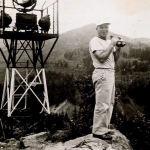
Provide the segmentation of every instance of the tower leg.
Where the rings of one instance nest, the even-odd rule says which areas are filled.
[[[7,76],[5,72],[5,77],[4,82],[3,91],[1,104],[1,108],[2,110],[4,106],[4,102],[6,97],[6,93],[7,81]]]
[[[9,97],[10,93],[9,95],[10,88],[9,79],[10,81],[9,76],[9,69],[7,67],[6,72],[7,84],[7,102],[8,104]]]
[[[47,86],[46,79],[45,70],[43,67],[42,72],[42,74],[44,87],[44,99],[43,106],[44,104],[44,107],[46,102],[47,110],[48,112],[46,113],[50,114],[50,107],[48,95]]]
[[[10,88],[9,85],[10,87],[9,80],[9,69],[7,67],[6,72],[7,84],[7,103],[8,103],[9,97],[9,92]],[[8,104],[7,104],[7,105],[8,105]]]
[[[27,107],[27,100],[28,94],[26,94],[25,97],[25,104],[24,109],[28,108]],[[28,70],[26,67],[26,78],[25,79],[27,84],[28,82],[28,73],[29,75]],[[27,90],[27,86],[26,84],[26,88]]]
[[[14,73],[14,79],[12,89],[13,87],[12,92],[14,92],[9,94],[13,94],[11,95],[12,99],[12,108],[14,108],[14,97],[15,91],[14,93],[15,89],[15,68],[14,71],[11,73]],[[11,90],[11,89],[10,88],[10,90]]]
[[[15,75],[15,70],[16,69],[12,68],[11,82],[10,89],[10,97],[8,99],[8,117],[12,116],[11,115],[11,110],[13,106],[14,108],[14,89]]]

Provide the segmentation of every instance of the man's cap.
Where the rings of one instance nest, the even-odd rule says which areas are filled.
[[[109,25],[111,24],[109,20],[110,19],[105,18],[100,20],[96,23],[96,27],[100,25],[106,24]]]

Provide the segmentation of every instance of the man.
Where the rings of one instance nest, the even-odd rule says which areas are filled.
[[[93,84],[95,85],[96,101],[94,113],[93,124],[93,131],[92,129],[93,136],[104,140],[111,140],[112,138],[113,132],[109,130],[109,127],[113,109],[115,94],[115,63],[119,57],[120,50],[121,48],[120,47],[116,47],[116,43],[119,41],[118,37],[114,37],[110,40],[107,39],[107,35],[109,31],[109,27],[110,23],[105,21],[102,21],[97,24],[96,28],[98,36],[92,38],[89,45],[89,49],[90,53],[95,69],[92,76]]]

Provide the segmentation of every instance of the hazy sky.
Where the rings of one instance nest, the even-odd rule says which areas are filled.
[[[99,19],[103,17],[108,17],[111,21],[112,19],[112,24],[109,28],[114,32],[132,37],[149,37],[150,39],[150,0],[60,0],[60,28],[62,32],[67,30],[73,28],[79,27],[89,23],[96,23]]]
[[[68,31],[72,29],[80,27],[90,23],[96,23],[100,18],[105,17],[109,18],[113,24],[110,26],[110,30],[116,33],[132,37],[146,37],[150,38],[150,0],[59,0],[60,30],[61,33]],[[36,7],[41,7],[45,0],[38,0],[38,6]],[[6,0],[6,3],[10,5],[11,4],[11,0]],[[47,4],[49,4],[51,0],[47,0]]]

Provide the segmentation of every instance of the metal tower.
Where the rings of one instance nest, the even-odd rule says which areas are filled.
[[[6,70],[2,97],[0,109],[7,109],[7,113],[8,117],[13,116],[14,111],[22,107],[21,109],[26,109],[28,106],[28,98],[30,97],[31,102],[33,98],[37,100],[41,107],[41,111],[45,111],[46,113],[50,114],[50,106],[49,102],[47,86],[45,70],[45,65],[54,47],[57,42],[59,37],[58,16],[58,0],[55,1],[45,8],[36,9],[36,5],[39,0],[30,0],[22,1],[25,3],[18,3],[18,0],[12,0],[13,6],[11,7],[5,5],[5,0],[1,0],[1,7],[0,32],[0,38],[3,42],[5,47],[0,49],[1,54],[6,64]],[[17,11],[16,16],[16,20],[12,22],[11,14],[8,13],[16,9]],[[45,43],[47,44],[49,49],[44,49]],[[42,96],[39,94],[42,90]],[[33,13],[27,13],[31,11]],[[39,17],[39,22],[37,21]]]

